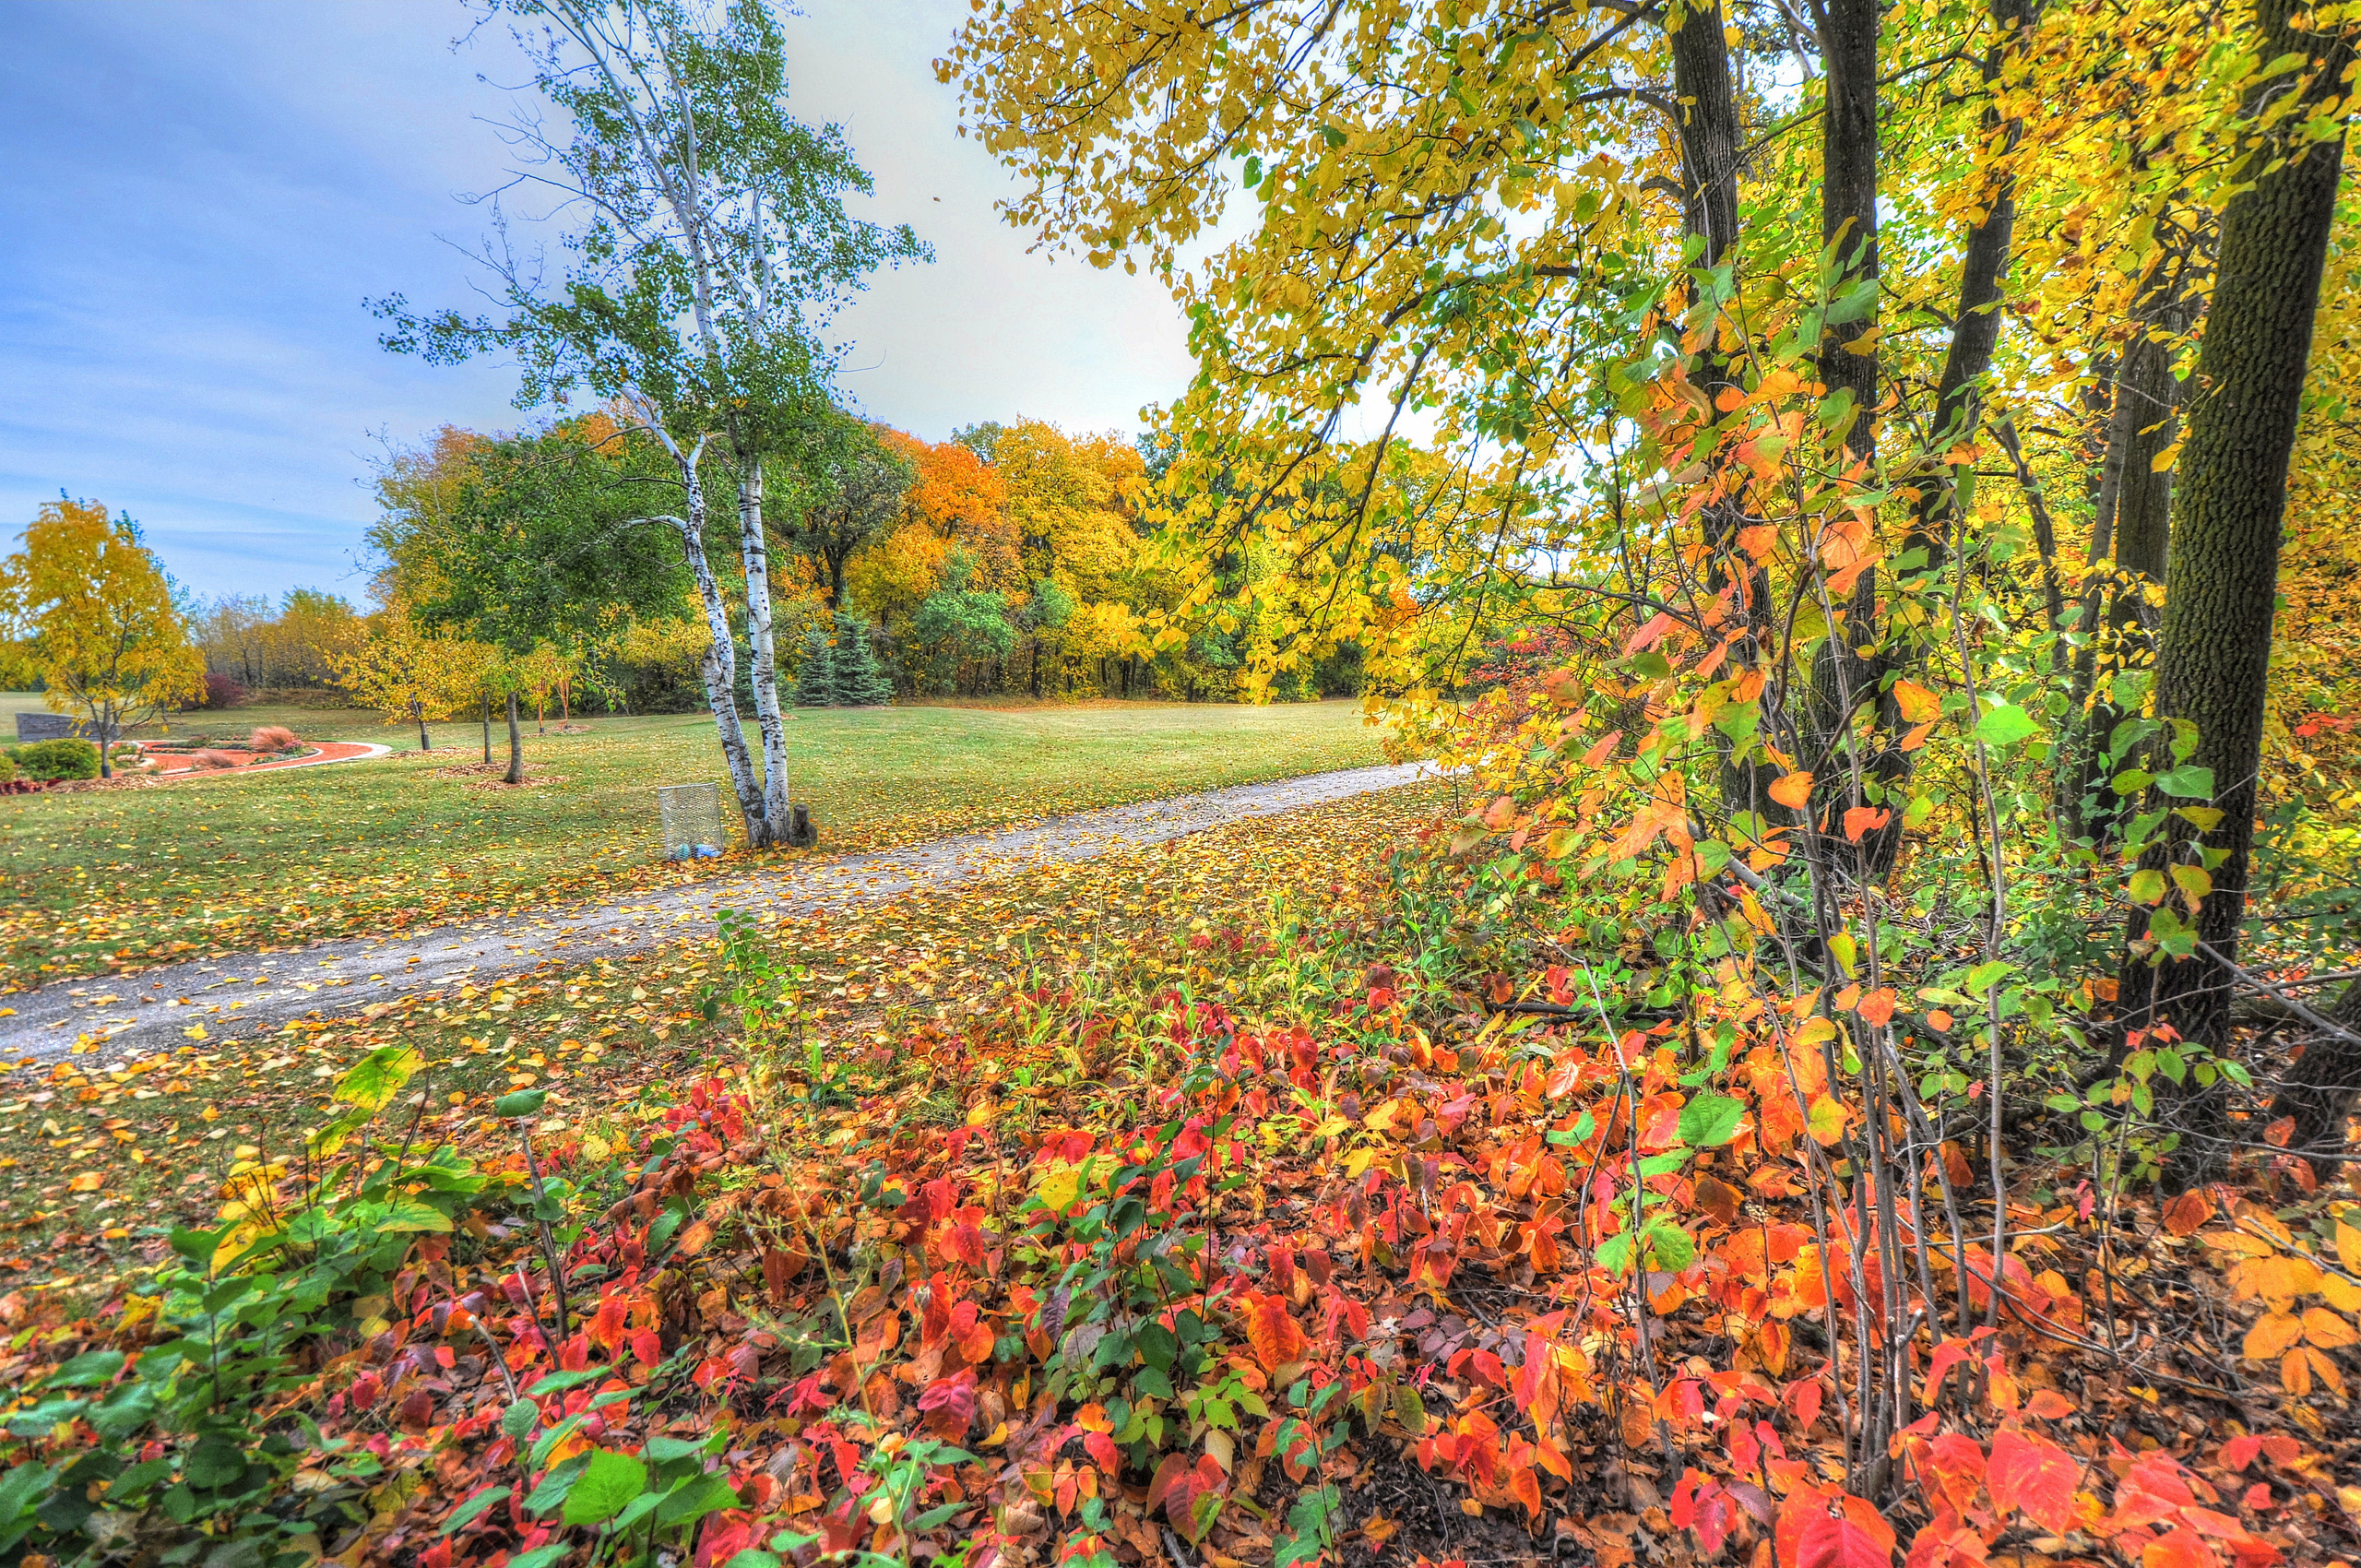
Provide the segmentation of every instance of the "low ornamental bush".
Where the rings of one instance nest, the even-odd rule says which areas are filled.
[[[4,753],[0,753],[0,784],[6,784],[14,781],[18,776],[18,766],[13,757]]]
[[[258,754],[282,753],[300,749],[302,743],[294,732],[285,727],[273,725],[255,728],[251,735],[248,749]]]
[[[205,682],[205,695],[198,706],[204,709],[218,710],[234,707],[245,701],[248,694],[243,685],[231,676],[217,673],[207,675]]]
[[[69,737],[30,742],[12,748],[9,754],[21,776],[36,780],[95,779],[101,772],[97,746],[88,740]]]
[[[218,750],[207,749],[187,754],[187,760],[191,767],[197,770],[214,770],[233,768],[243,765],[241,758],[229,753]]]

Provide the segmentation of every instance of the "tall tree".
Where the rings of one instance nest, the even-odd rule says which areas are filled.
[[[813,580],[832,611],[842,607],[847,566],[854,555],[895,524],[916,478],[912,464],[864,422],[838,410],[827,409],[799,427],[784,443],[785,481],[770,510],[770,527],[810,564]]]
[[[415,315],[397,294],[378,306],[396,324],[385,345],[447,362],[489,350],[513,353],[525,370],[520,406],[563,398],[577,386],[629,408],[669,454],[678,472],[682,511],[663,517],[677,529],[712,638],[701,672],[752,845],[785,843],[790,820],[763,499],[766,464],[788,432],[823,395],[834,356],[817,339],[841,299],[878,266],[929,254],[907,227],[889,230],[848,216],[843,198],[872,188],[837,128],[805,126],[787,113],[784,38],[765,0],[735,0],[722,8],[685,0],[507,0],[520,42],[536,57],[536,88],[572,119],[571,139],[554,140],[533,115],[519,116],[514,140],[535,160],[517,178],[557,186],[581,200],[590,215],[559,291],[504,245],[489,244],[479,257],[498,281],[504,316]],[[757,771],[736,708],[737,655],[730,607],[707,559],[704,461],[717,432],[736,484],[736,528],[753,697],[763,753]]]
[[[2251,854],[2289,457],[2296,435],[2318,299],[2341,174],[2346,69],[2353,53],[2340,36],[2299,30],[2293,0],[2253,0],[2247,44],[2261,61],[2297,61],[2298,71],[2265,78],[2250,94],[2249,179],[2224,207],[2216,276],[2188,412],[2158,664],[2157,714],[2184,732],[2177,793],[2157,799],[2163,821],[2142,865],[2172,875],[2168,902],[2132,914],[2122,994],[2129,1027],[2170,1023],[2185,1039],[2225,1048]],[[2201,808],[2181,803],[2191,793],[2210,798]],[[2199,1171],[2218,1157],[2201,1149]]]

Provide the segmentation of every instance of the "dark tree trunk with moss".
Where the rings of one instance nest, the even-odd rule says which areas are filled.
[[[2196,726],[2194,764],[2212,770],[2216,823],[2203,831],[2175,814],[2145,862],[2157,867],[2197,862],[2201,850],[2215,853],[2211,889],[2192,920],[2198,940],[2225,959],[2235,959],[2245,910],[2285,490],[2341,167],[2341,138],[2296,147],[2225,208],[2217,270],[2189,412],[2159,655],[2158,714]],[[2184,1039],[2226,1050],[2233,975],[2206,953],[2150,965],[2149,913],[2133,914],[2120,1002],[2130,1028],[2170,1022]],[[2294,30],[2291,0],[2255,0],[2252,44],[2264,60],[2296,53],[2311,65],[2309,93],[2331,94],[2348,53],[2328,39]],[[2184,1101],[2177,1117],[2190,1142],[2179,1179],[2217,1168],[2225,1147],[2223,1096],[2216,1091]]]

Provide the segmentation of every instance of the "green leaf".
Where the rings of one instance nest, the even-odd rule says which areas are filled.
[[[597,1450],[591,1455],[588,1466],[568,1493],[563,1505],[562,1521],[568,1526],[598,1525],[615,1515],[647,1490],[647,1469],[637,1457],[610,1450]]]
[[[1689,1101],[1681,1110],[1679,1125],[1682,1140],[1693,1147],[1703,1148],[1718,1147],[1735,1137],[1744,1116],[1744,1105],[1736,1099],[1723,1096],[1702,1096]]]
[[[1987,992],[2011,971],[2013,966],[2005,960],[1992,960],[1976,966],[1970,970],[1963,989],[1973,994],[1979,994]]]
[[[549,1471],[525,1500],[523,1506],[529,1514],[545,1515],[562,1507],[573,1486],[587,1467],[588,1455],[576,1455]],[[578,1424],[578,1420],[571,1420],[552,1431],[562,1431]]]
[[[423,1055],[412,1047],[394,1045],[378,1048],[350,1070],[334,1091],[334,1099],[373,1114],[393,1099],[425,1062]]]
[[[441,1211],[410,1197],[402,1197],[388,1205],[386,1217],[374,1228],[379,1233],[449,1232],[453,1230],[452,1220]]]
[[[493,1105],[496,1116],[508,1119],[521,1119],[538,1114],[546,1101],[547,1091],[540,1089],[519,1090],[501,1097]]]
[[[75,1357],[65,1362],[42,1382],[42,1386],[55,1388],[76,1388],[102,1386],[111,1382],[121,1370],[126,1359],[122,1351],[89,1351]]]
[[[2111,788],[2117,795],[2129,796],[2146,789],[2155,782],[2156,775],[2146,770],[2133,768],[2118,772],[2111,781]]]
[[[467,1499],[442,1526],[441,1533],[445,1536],[456,1534],[471,1524],[492,1506],[510,1496],[513,1491],[510,1486],[504,1484],[481,1490]]]
[[[2161,871],[2150,868],[2136,871],[2129,881],[2128,895],[2136,903],[2150,906],[2156,904],[2164,896],[2166,885],[2165,878]]]
[[[563,1560],[573,1548],[573,1543],[561,1538],[508,1560],[506,1568],[552,1568]]]
[[[1587,1140],[1596,1132],[1596,1122],[1592,1112],[1584,1111],[1572,1131],[1551,1131],[1545,1135],[1549,1143],[1561,1146],[1578,1145]]]
[[[1989,746],[2006,746],[2027,740],[2039,732],[2039,726],[2023,709],[2013,705],[2003,704],[1985,713],[1973,732],[1975,739]]]
[[[1694,1241],[1684,1229],[1668,1221],[1651,1221],[1645,1232],[1650,1251],[1661,1268],[1674,1273],[1686,1268],[1694,1261]]]
[[[1631,1262],[1632,1243],[1631,1234],[1627,1231],[1608,1239],[1596,1247],[1594,1253],[1595,1260],[1612,1275],[1620,1275]]]
[[[514,1442],[521,1442],[533,1431],[540,1419],[540,1408],[532,1400],[520,1398],[508,1406],[504,1412],[501,1426],[504,1434]]]
[[[2157,788],[2166,794],[2187,799],[2211,800],[2215,790],[2213,769],[2191,764],[2185,764],[2156,778]]]
[[[561,1392],[585,1383],[611,1374],[613,1369],[605,1365],[552,1372],[539,1380],[523,1391],[528,1396],[536,1398]]]

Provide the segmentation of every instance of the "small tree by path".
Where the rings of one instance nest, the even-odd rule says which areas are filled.
[[[95,734],[101,777],[111,778],[113,744],[128,725],[158,717],[205,694],[204,659],[189,643],[168,578],[127,513],[110,520],[103,505],[60,496],[26,529],[24,548],[0,563],[0,665],[40,681],[52,711],[79,714]]]

